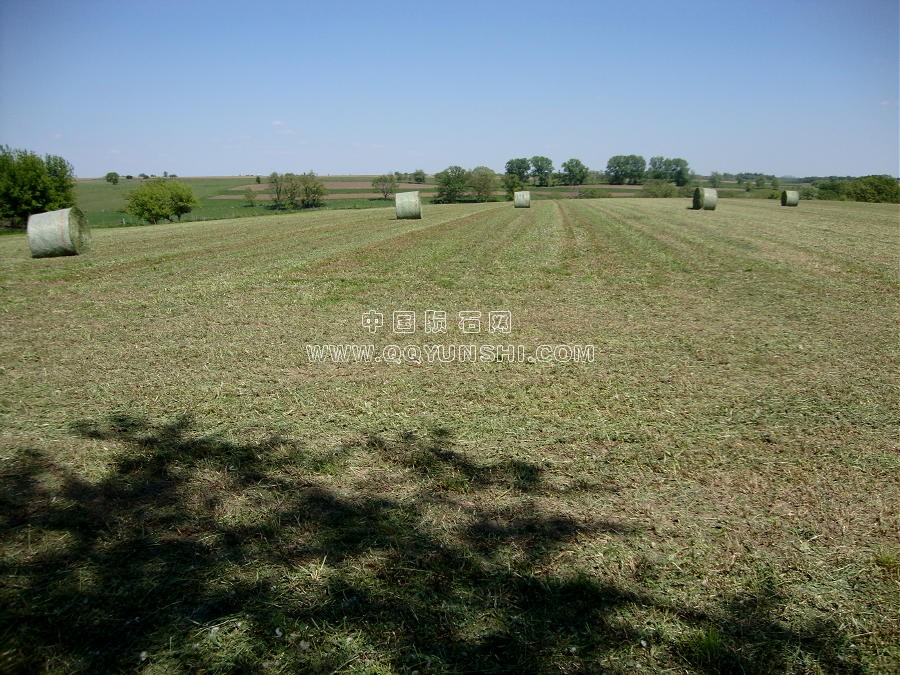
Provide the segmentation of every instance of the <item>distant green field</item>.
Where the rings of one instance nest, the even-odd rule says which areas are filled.
[[[248,207],[242,199],[213,199],[223,195],[240,197],[243,191],[231,189],[239,186],[255,184],[255,176],[237,177],[189,177],[177,179],[191,186],[200,203],[193,211],[184,218],[185,222],[267,215],[275,215],[262,200],[258,206]],[[115,186],[102,179],[81,180],[76,183],[76,203],[86,214],[91,225],[98,228],[143,224],[138,220],[124,212],[126,194],[140,185],[141,179],[127,180],[123,178]],[[384,206],[384,200],[374,200],[369,197],[353,197],[362,193],[369,194],[376,191],[369,184],[371,176],[321,176],[322,180],[329,183],[340,182],[366,183],[366,188],[335,188],[328,191],[333,194],[347,195],[346,199],[328,199],[323,207],[327,209],[360,208],[375,208]],[[434,186],[426,184],[420,188],[425,199],[434,192]]]
[[[76,183],[76,204],[84,211],[93,227],[109,227],[123,224],[132,225],[141,223],[137,219],[122,212],[126,205],[125,198],[126,194],[140,185],[141,179],[126,180],[122,178],[116,186],[102,179],[81,180]],[[200,204],[185,220],[203,220],[235,217],[239,215],[261,215],[267,211],[262,207],[252,209],[245,206],[242,201],[216,200],[210,198],[220,194],[229,194],[229,188],[254,183],[255,177],[216,177],[212,178],[177,178],[191,187]]]
[[[730,200],[711,212],[691,211],[687,199],[536,200],[529,210],[503,203],[426,206],[422,221],[396,221],[392,208],[314,212],[96,231],[91,254],[33,261],[23,235],[0,238],[0,307],[6,332],[0,346],[0,605],[0,670],[7,672],[251,672],[449,673],[477,672],[884,673],[899,671],[900,457],[897,452],[897,205],[821,202],[786,209],[768,200]],[[531,356],[543,345],[595,346],[592,361],[505,359],[499,355],[437,363],[413,357],[431,345],[521,346]],[[315,359],[308,346],[372,344],[383,360]],[[511,333],[486,333],[488,311],[509,310]],[[425,333],[423,322],[431,309],[447,312],[447,333]],[[415,332],[393,333],[393,311],[415,311]],[[464,333],[458,314],[483,311],[481,331]],[[375,311],[386,321],[375,333],[363,324]],[[388,355],[395,343],[410,356],[395,363]]]

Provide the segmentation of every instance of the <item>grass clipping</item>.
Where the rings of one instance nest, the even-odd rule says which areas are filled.
[[[717,190],[710,188],[702,188],[698,187],[694,190],[693,199],[693,209],[698,210],[715,210],[718,199]]]
[[[530,191],[515,191],[514,194],[514,208],[530,208]]]
[[[418,191],[397,193],[395,198],[396,216],[397,220],[404,219],[421,219],[421,204]]]
[[[800,198],[798,191],[784,190],[781,194],[781,206],[798,206]]]
[[[80,209],[73,207],[65,209],[31,215],[28,220],[27,229],[27,236],[31,254],[33,258],[75,255],[88,251],[90,244],[90,229],[88,221]]]

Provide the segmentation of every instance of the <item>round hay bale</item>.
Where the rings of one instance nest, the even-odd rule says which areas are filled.
[[[712,188],[703,188],[697,187],[694,192],[693,197],[693,209],[698,210],[715,210],[718,198],[717,191]]]
[[[90,244],[90,229],[88,221],[81,210],[75,207],[32,215],[28,218],[27,233],[29,247],[33,258],[75,255],[88,251]]]
[[[396,219],[421,219],[421,204],[418,191],[397,193],[395,197]]]
[[[530,191],[515,191],[514,194],[514,208],[530,208]]]
[[[800,198],[799,191],[787,190],[783,190],[781,194],[781,206],[798,206]]]

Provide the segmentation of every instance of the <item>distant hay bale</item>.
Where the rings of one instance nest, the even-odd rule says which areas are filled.
[[[514,208],[530,208],[530,191],[515,191],[514,194]]]
[[[712,188],[703,188],[697,187],[693,194],[693,209],[698,210],[715,210],[718,198],[717,191]]]
[[[421,219],[421,204],[418,191],[397,193],[395,197],[396,219]]]
[[[80,209],[74,207],[65,209],[31,215],[28,220],[27,233],[29,247],[33,258],[73,255],[88,251],[90,244],[90,229],[88,221]]]
[[[781,206],[798,206],[800,198],[799,191],[787,190],[783,190],[781,194]]]

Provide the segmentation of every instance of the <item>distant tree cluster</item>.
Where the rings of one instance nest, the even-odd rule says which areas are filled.
[[[410,173],[394,172],[393,175],[395,179],[398,183],[410,183],[423,184],[426,180],[426,175],[425,171],[421,169],[418,169]]]
[[[507,161],[501,183],[508,199],[512,199],[513,193],[532,184],[541,187],[548,187],[554,185],[583,185],[591,174],[589,169],[580,159],[572,158],[562,163],[561,171],[555,173],[552,159],[540,155],[529,158],[514,158]]]
[[[631,184],[639,184],[642,182],[646,168],[646,161],[642,156],[634,155],[618,155],[608,159],[606,173],[609,183],[614,185]]]
[[[509,179],[504,179],[504,183],[517,189],[525,186],[531,182],[538,186],[550,186],[561,177],[561,174],[555,174],[552,159],[537,155],[530,158],[515,158],[508,161],[505,166],[505,175]],[[567,163],[576,174],[580,172],[579,164],[583,167],[579,160],[569,160]]]
[[[831,200],[845,200],[865,202],[900,203],[900,185],[896,179],[887,175],[870,175],[854,179],[829,179],[813,182],[817,198]]]
[[[437,192],[435,198],[435,203],[453,203],[463,201],[469,201],[484,202],[493,200],[493,193],[497,186],[497,177],[495,172],[488,167],[480,166],[470,170],[454,165],[434,175],[437,186]]]
[[[746,185],[755,186],[759,188],[763,188],[773,180],[777,180],[774,175],[754,172],[742,172],[734,175],[738,185]]]
[[[183,182],[167,178],[147,180],[126,196],[126,212],[151,224],[155,224],[165,220],[172,222],[176,219],[180,221],[182,216],[190,212],[198,203],[191,188]]]
[[[810,176],[801,178],[789,177],[779,178],[773,175],[759,172],[742,172],[734,174],[728,173],[712,172],[708,181],[712,187],[718,187],[727,181],[735,182],[747,191],[771,188],[770,198],[778,198],[783,180],[798,187],[802,199],[814,199],[871,202],[900,203],[900,186],[895,178],[888,175],[870,175],[861,177],[843,176],[818,177]]]
[[[315,173],[311,171],[306,173],[297,175],[292,173],[281,174],[274,172],[270,175],[268,181],[272,196],[271,207],[277,210],[286,209],[293,210],[299,208],[315,208],[323,205],[327,191],[322,181],[318,179]]]
[[[385,174],[375,177],[372,182],[373,188],[382,193],[385,200],[396,193],[400,183],[407,183],[424,184],[427,177],[425,171],[421,169],[418,169],[411,173],[404,173],[395,171],[391,174]]]
[[[75,182],[73,167],[62,157],[54,155],[39,156],[27,150],[13,149],[7,146],[0,146],[0,220],[14,228],[26,228],[29,215],[70,207],[75,204],[74,191]]]
[[[586,181],[590,172],[587,166],[582,163],[579,159],[573,158],[562,163],[562,170],[559,175],[559,182],[564,185],[583,185]]]
[[[687,161],[681,158],[666,158],[661,156],[651,157],[645,176],[650,179],[659,180],[670,182],[680,187],[688,185],[691,180],[691,172]]]
[[[651,157],[649,165],[641,155],[616,155],[607,161],[606,176],[609,183],[614,185],[633,184],[640,184],[647,180],[660,181],[672,183],[679,187],[688,185],[692,179],[692,173],[686,160],[679,158],[668,158],[660,156]]]

